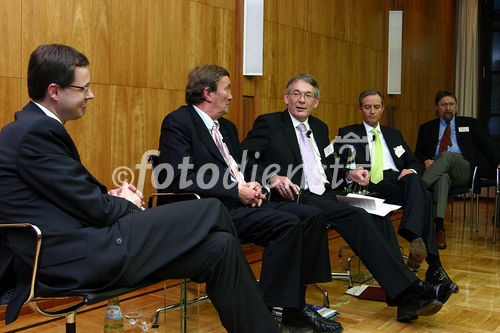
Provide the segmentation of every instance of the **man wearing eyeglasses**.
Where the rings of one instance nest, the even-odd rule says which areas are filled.
[[[403,261],[395,233],[390,219],[374,218],[363,210],[336,201],[338,179],[346,178],[366,186],[369,178],[367,170],[350,170],[340,167],[335,161],[333,147],[329,140],[328,126],[310,113],[319,105],[319,88],[316,79],[308,74],[298,74],[288,81],[284,98],[288,108],[281,112],[270,113],[259,116],[242,144],[243,151],[247,151],[249,160],[247,170],[259,169],[261,174],[265,174],[267,169],[272,176],[269,183],[274,189],[273,200],[295,200],[300,191],[299,202],[319,207],[325,214],[327,221],[344,239],[363,262],[386,292],[388,304],[397,307],[397,321],[408,321],[417,319],[419,315],[430,315],[436,313],[450,296],[456,284],[448,280],[436,287],[419,280]]]
[[[30,222],[38,227],[43,233],[35,290],[37,296],[57,296],[68,291],[75,292],[134,286],[147,279],[189,278],[199,283],[206,282],[207,293],[220,316],[221,321],[228,332],[279,332],[278,327],[265,305],[259,288],[242,252],[231,218],[222,203],[215,199],[196,200],[170,204],[146,210],[142,209],[142,194],[133,186],[125,183],[120,187],[108,191],[82,164],[76,146],[64,125],[69,121],[78,119],[85,114],[88,102],[94,98],[90,85],[89,61],[86,56],[66,45],[53,44],[39,46],[31,55],[28,67],[28,92],[31,100],[0,133],[0,185],[2,192],[0,198],[1,224]],[[31,245],[33,239],[26,234],[7,233],[0,236],[0,304],[7,304],[6,323],[14,321],[29,293],[32,256]]]
[[[480,176],[486,178],[495,178],[495,165],[499,164],[499,156],[489,139],[488,133],[481,126],[479,121],[473,118],[456,116],[457,102],[456,98],[450,91],[438,91],[435,98],[435,108],[439,118],[426,122],[420,126],[415,154],[425,165],[425,171],[423,175],[423,180],[434,192],[435,214],[434,218],[438,248],[446,249],[446,241],[444,225],[448,192],[451,187],[461,187],[470,184],[473,170],[477,165]]]

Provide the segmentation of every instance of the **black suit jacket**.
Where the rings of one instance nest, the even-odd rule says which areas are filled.
[[[248,174],[254,164],[260,169],[259,174],[263,175],[270,174],[263,169],[273,164],[280,168],[276,172],[282,176],[286,176],[295,184],[299,185],[304,184],[304,176],[302,168],[298,168],[303,164],[299,145],[294,127],[289,113],[288,109],[281,112],[266,114],[259,116],[255,121],[252,129],[242,143],[242,147],[243,151],[247,151],[249,161],[246,169]],[[330,145],[328,127],[324,122],[313,116],[309,116],[308,120],[313,136],[318,148],[327,179],[332,184],[336,184],[338,179],[343,179],[347,170],[338,166],[335,167],[336,163],[334,154],[325,155],[325,148]]]
[[[219,199],[229,207],[243,206],[238,197],[238,183],[231,180],[228,167],[203,121],[192,105],[183,106],[167,115],[163,120],[159,145],[159,162],[169,165],[167,172],[160,176],[160,183],[166,182],[166,187],[161,191],[172,192],[194,192],[203,197],[214,197]],[[241,153],[237,130],[233,122],[221,117],[218,121],[220,125],[219,129],[228,148],[230,153],[237,163],[241,164]],[[186,167],[187,171],[180,167],[183,163],[190,166]]]
[[[391,155],[396,167],[401,171],[404,169],[413,169],[419,173],[423,172],[424,168],[423,164],[419,161],[405,141],[400,131],[395,129],[383,126],[380,126],[383,135]],[[362,138],[356,142],[348,142],[355,147],[355,161],[357,165],[361,165],[366,169],[370,169],[370,154],[368,150],[368,134],[363,124],[353,124],[339,129],[338,134],[344,140],[352,135],[356,138]],[[348,150],[346,149],[342,150],[340,140],[336,140],[336,151],[341,151],[341,163],[346,163],[348,156]],[[404,151],[400,156],[396,155],[396,150],[400,145]]]
[[[42,231],[43,239],[39,261],[38,279],[35,291],[38,296],[53,295],[58,292],[99,289],[106,288],[120,277],[127,263],[127,248],[116,243],[117,238],[125,243],[128,238],[128,228],[113,222],[138,208],[124,199],[107,195],[106,187],[98,182],[81,163],[77,150],[70,136],[62,124],[44,114],[34,103],[30,102],[19,112],[15,113],[15,121],[4,127],[0,134],[0,185],[2,192],[0,199],[1,223],[16,223],[27,222],[37,225]],[[4,292],[4,303],[8,302],[6,323],[14,321],[28,294],[30,271],[28,265],[32,260],[29,243],[34,240],[22,235],[18,238],[4,238],[0,243],[0,276],[3,283],[0,287],[0,295]]]
[[[481,177],[495,178],[495,168],[500,162],[499,155],[489,138],[487,131],[483,130],[478,120],[473,118],[467,117],[456,116],[455,121],[457,141],[464,158],[470,163],[471,169],[478,166]],[[420,125],[417,143],[415,151],[416,156],[423,162],[428,159],[434,159],[439,137],[439,131],[440,117]],[[468,128],[468,131],[459,131],[460,127]]]

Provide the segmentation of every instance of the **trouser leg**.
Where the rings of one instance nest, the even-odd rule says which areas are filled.
[[[265,204],[259,208],[252,208],[242,207],[229,210],[237,229],[239,237],[243,243],[251,242],[264,247],[260,277],[259,281],[264,295],[264,301],[268,307],[278,306],[285,307],[297,307],[304,302],[304,296],[301,292],[302,242],[302,230],[300,220],[294,215],[271,208],[266,208],[273,205]]]
[[[325,198],[311,196],[308,198],[304,196],[304,203],[310,204],[320,207],[325,214],[327,222],[333,226],[340,234],[362,261],[386,292],[389,301],[394,299],[418,279],[409,269],[403,260],[396,240],[395,242],[395,235],[389,238],[380,231],[383,230],[387,233],[393,225],[388,225],[383,228],[374,224],[382,221],[380,220],[374,221],[371,216],[361,209],[350,206]]]
[[[222,232],[215,232],[208,235],[206,239],[196,247],[167,266],[162,271],[155,273],[161,277],[164,273],[166,278],[175,278],[190,277],[193,281],[201,283],[206,281],[206,289],[207,293],[218,312],[223,326],[230,332],[278,332],[277,327],[263,300],[261,291],[250,269],[242,252],[240,244],[232,235]]]
[[[451,179],[449,175],[445,173],[434,183],[432,187],[435,207],[436,207],[435,212],[435,217],[444,219],[446,214],[446,209],[448,197],[449,190],[451,186]]]

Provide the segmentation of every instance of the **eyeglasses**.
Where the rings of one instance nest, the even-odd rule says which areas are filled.
[[[82,93],[86,95],[90,89],[90,84],[86,85],[88,86],[83,86],[73,85],[71,84],[67,86],[71,87],[76,88],[81,90]]]
[[[448,105],[450,108],[455,106],[457,104],[454,102],[449,102],[447,103],[439,103],[438,105],[443,108],[447,107]]]
[[[298,91],[294,91],[291,95],[293,98],[298,100],[299,99],[303,96],[304,96],[304,99],[310,101],[314,99],[315,99],[315,95],[309,92],[302,94],[302,93]]]

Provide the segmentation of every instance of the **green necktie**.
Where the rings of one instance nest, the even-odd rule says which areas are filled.
[[[379,183],[383,178],[383,157],[381,141],[380,140],[378,130],[372,128],[371,132],[372,132],[374,136],[373,145],[374,145],[373,150],[373,155],[370,176],[371,182],[375,184]]]

